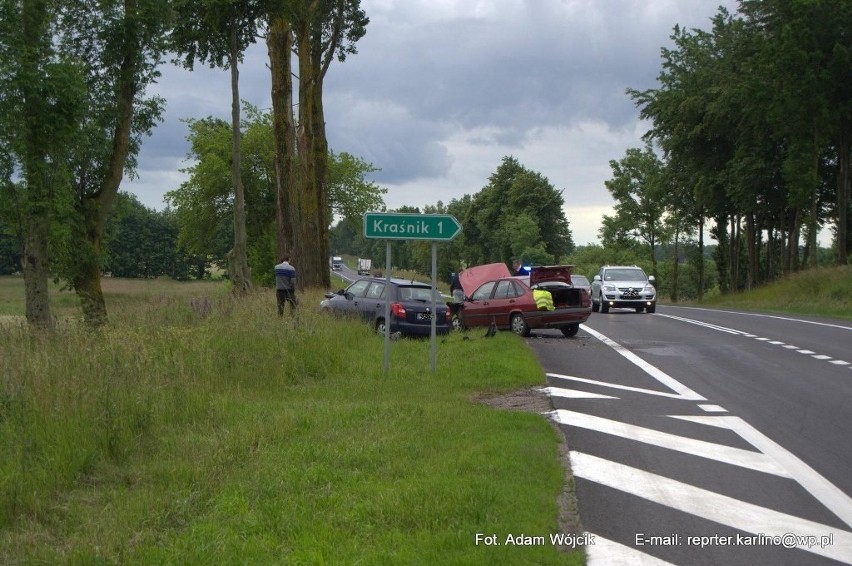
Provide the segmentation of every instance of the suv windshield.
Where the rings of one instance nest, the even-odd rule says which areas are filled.
[[[604,280],[609,281],[647,281],[647,278],[642,270],[636,269],[610,269],[605,272]]]

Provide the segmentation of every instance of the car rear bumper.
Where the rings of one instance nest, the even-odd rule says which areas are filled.
[[[390,333],[400,332],[403,336],[431,336],[431,323],[412,323],[404,321],[392,320],[390,326]],[[441,335],[449,333],[452,329],[451,325],[445,324],[438,324],[436,327],[436,334]]]

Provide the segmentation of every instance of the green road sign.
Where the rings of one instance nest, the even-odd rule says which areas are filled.
[[[382,213],[370,212],[364,214],[364,234],[365,238],[382,239],[447,241],[453,239],[463,228],[454,216],[445,214],[426,214]]]

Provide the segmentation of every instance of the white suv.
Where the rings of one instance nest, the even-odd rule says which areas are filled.
[[[636,312],[643,312],[654,313],[656,308],[656,290],[653,285],[654,277],[646,275],[642,269],[636,266],[603,266],[593,279],[591,293],[593,311],[607,313],[611,307],[616,308],[635,308]]]

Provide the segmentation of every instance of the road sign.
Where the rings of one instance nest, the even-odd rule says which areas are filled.
[[[368,212],[364,214],[364,234],[366,238],[380,239],[413,240],[448,241],[453,239],[462,229],[461,225],[454,216],[445,214],[420,214]]]

